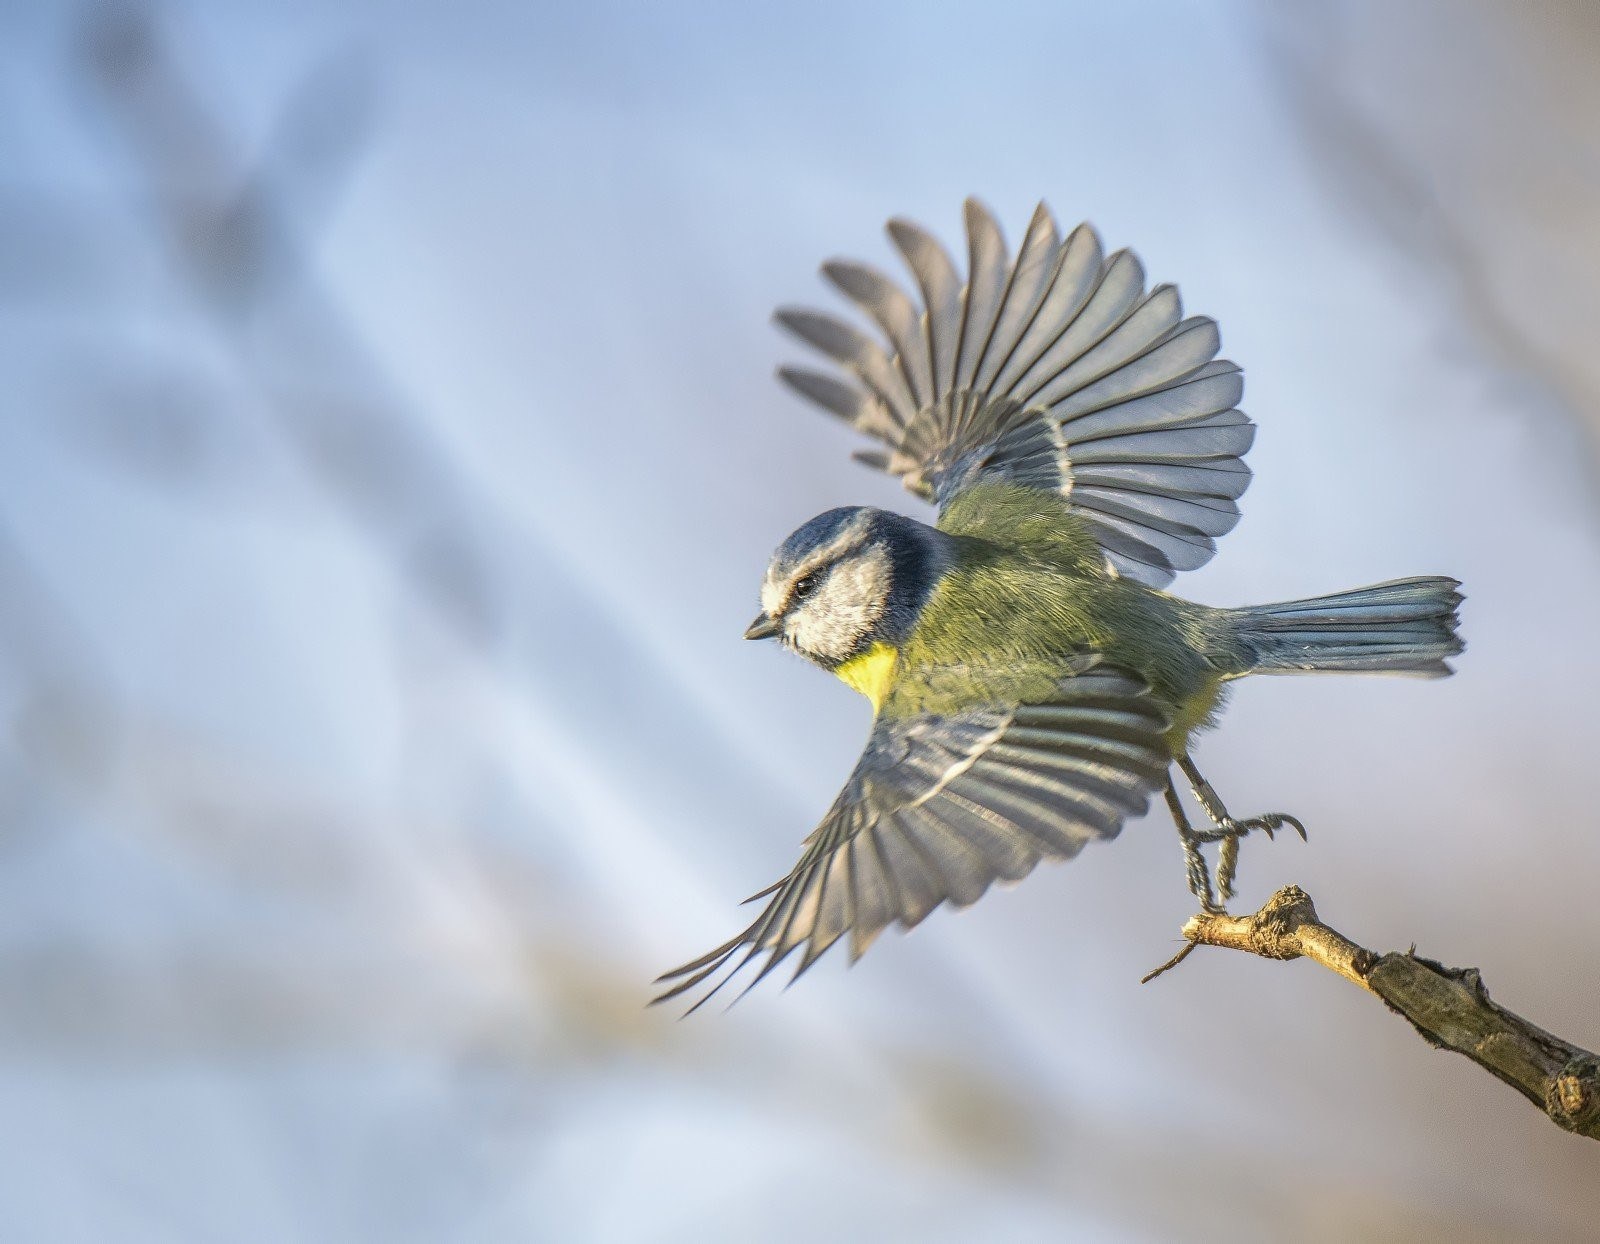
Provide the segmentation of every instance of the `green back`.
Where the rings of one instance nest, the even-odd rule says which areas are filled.
[[[957,563],[926,604],[911,638],[904,646],[883,714],[949,713],[981,703],[1046,701],[1064,673],[1098,653],[1109,663],[1141,674],[1159,700],[1181,718],[1197,696],[1208,700],[1200,715],[1209,710],[1226,657],[1218,664],[1207,658],[1223,646],[1213,611],[1106,572],[1102,552],[1087,527],[1060,496],[1001,482],[977,485],[952,500],[940,517],[939,528],[957,539]]]

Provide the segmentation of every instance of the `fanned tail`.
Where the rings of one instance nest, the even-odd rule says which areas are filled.
[[[1398,580],[1326,596],[1233,610],[1236,633],[1253,658],[1252,673],[1378,672],[1440,678],[1453,672],[1446,659],[1462,652],[1464,645],[1457,633],[1457,609],[1462,600],[1457,579],[1428,576]]]

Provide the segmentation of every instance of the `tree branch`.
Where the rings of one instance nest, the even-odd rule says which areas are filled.
[[[1406,1018],[1430,1045],[1460,1053],[1521,1092],[1563,1129],[1600,1141],[1600,1058],[1547,1032],[1492,1001],[1476,968],[1452,969],[1411,952],[1374,954],[1321,922],[1309,895],[1293,884],[1275,893],[1259,911],[1247,917],[1205,912],[1189,918],[1182,931],[1188,945],[1167,967],[1174,966],[1198,944],[1239,950],[1270,959],[1309,958],[1381,998],[1390,1009]]]

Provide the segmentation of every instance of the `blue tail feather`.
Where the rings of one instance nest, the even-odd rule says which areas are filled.
[[[1464,646],[1456,632],[1457,609],[1462,600],[1459,581],[1446,577],[1428,576],[1393,581],[1330,595],[1231,611],[1237,635],[1252,656],[1251,673],[1384,672],[1439,678],[1453,672],[1446,659],[1460,653]]]

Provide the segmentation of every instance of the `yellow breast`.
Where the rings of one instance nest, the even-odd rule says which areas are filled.
[[[839,678],[872,701],[874,712],[880,709],[889,691],[898,658],[898,650],[885,643],[877,643],[866,652],[839,665],[834,671]]]

